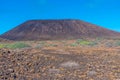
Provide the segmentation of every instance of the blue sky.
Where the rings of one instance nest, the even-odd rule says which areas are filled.
[[[0,0],[0,34],[1,34],[11,29],[24,22],[25,21],[33,19],[78,19],[93,23],[104,27],[113,30],[120,32],[120,0]]]

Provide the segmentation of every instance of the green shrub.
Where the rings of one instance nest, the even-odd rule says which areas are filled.
[[[47,46],[57,47],[59,45],[55,44],[50,44],[48,45]]]
[[[46,45],[46,42],[44,41],[40,41],[40,43],[39,41],[35,47],[37,48],[40,48]]]
[[[34,47],[37,48],[41,48],[45,45],[39,44],[38,44]]]
[[[117,46],[120,46],[120,41],[118,41],[114,44]]]
[[[78,44],[83,45],[89,45],[90,43],[90,41],[82,40],[83,39],[79,39],[75,42]]]
[[[18,42],[9,44],[8,43],[6,44],[0,44],[0,48],[6,48],[15,49],[20,48],[31,47],[29,45],[21,42]]]
[[[0,44],[0,48],[5,48],[5,44]]]
[[[47,43],[44,41],[40,41],[39,44],[45,45]]]
[[[94,46],[98,44],[99,43],[92,41],[94,42],[90,42],[89,46]]]
[[[29,45],[24,43],[18,42],[16,43],[5,46],[8,48],[17,49],[15,48],[20,48],[31,47]]]
[[[71,44],[71,46],[75,46],[82,45],[94,46],[97,45],[97,42],[93,41],[89,41],[81,39],[77,39],[79,40],[76,40],[76,42]]]
[[[73,43],[69,45],[73,47],[78,46],[78,44],[77,43]]]

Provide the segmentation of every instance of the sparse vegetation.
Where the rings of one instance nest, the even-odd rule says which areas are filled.
[[[90,43],[91,42],[86,40],[80,39],[79,38],[76,42],[77,44],[84,45],[89,45]]]
[[[90,42],[89,46],[94,46],[98,44],[97,42],[93,41],[91,42]]]
[[[77,80],[87,80],[91,79],[91,77],[95,80],[97,79],[102,80],[106,79],[109,80],[114,80],[119,79],[119,75],[120,67],[119,69],[120,62],[119,47],[117,46],[119,48],[116,48],[116,44],[117,45],[120,45],[120,41],[118,40],[102,40],[98,41],[95,39],[89,39],[85,40],[83,39],[79,39],[77,40],[65,40],[64,42],[55,40],[56,41],[30,41],[10,42],[6,42],[8,43],[2,42],[0,44],[0,48],[6,48],[4,49],[0,49],[0,56],[1,70],[0,75],[1,73],[0,79],[2,80],[6,79],[8,80],[12,79],[11,80],[17,79],[15,80],[23,79],[23,76],[25,76],[25,79],[31,80],[35,79],[40,80],[50,80],[48,79],[55,80],[70,80],[68,79]],[[26,47],[28,47],[30,46],[33,48],[26,49]],[[102,72],[108,72],[113,74],[104,73]],[[82,73],[84,75],[78,75]],[[20,49],[20,48],[24,48],[25,49]],[[107,45],[108,47],[105,46]],[[43,73],[44,71],[44,75]],[[104,79],[103,77],[104,75]]]
[[[45,41],[41,41],[34,47],[37,48],[41,48],[45,46]]]
[[[1,43],[0,46],[0,48],[5,48],[5,44]]]
[[[114,44],[117,46],[120,46],[120,41],[118,41]]]
[[[10,43],[12,44],[8,43],[0,44],[0,48],[7,48],[14,49],[21,48],[30,47],[30,45],[20,42],[16,42],[14,43]]]
[[[73,43],[69,45],[73,47],[78,46],[78,44],[77,43]]]
[[[42,48],[44,46],[42,44],[38,44],[34,47],[37,48]]]
[[[83,46],[87,45],[88,46],[93,46],[97,45],[97,42],[95,41],[89,41],[81,39],[77,39],[79,40],[75,40],[77,41],[71,44],[72,47],[73,45],[73,47],[82,45]]]
[[[48,45],[47,46],[57,47],[57,45],[55,44],[50,44]]]

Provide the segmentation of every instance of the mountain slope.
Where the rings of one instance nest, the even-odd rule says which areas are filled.
[[[96,25],[85,22],[78,20],[32,20],[28,21],[7,32],[0,37],[5,38],[13,40],[45,40],[62,39],[74,39],[86,37],[88,38],[105,37],[112,37],[119,36],[120,34],[120,33],[115,32],[110,30],[108,30],[104,28],[97,26]]]
[[[0,42],[9,42],[10,40],[5,39],[1,38],[0,37]]]

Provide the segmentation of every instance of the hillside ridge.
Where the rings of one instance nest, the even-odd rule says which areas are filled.
[[[13,29],[1,35],[2,38],[4,38],[12,40],[46,40],[63,39],[73,39],[84,38],[88,38],[105,37],[116,37],[120,35],[120,33],[110,30],[107,29],[96,25],[94,24],[93,24],[79,20],[75,19],[77,20],[67,19],[63,19],[59,20],[31,20],[27,21],[22,24],[19,25]]]

